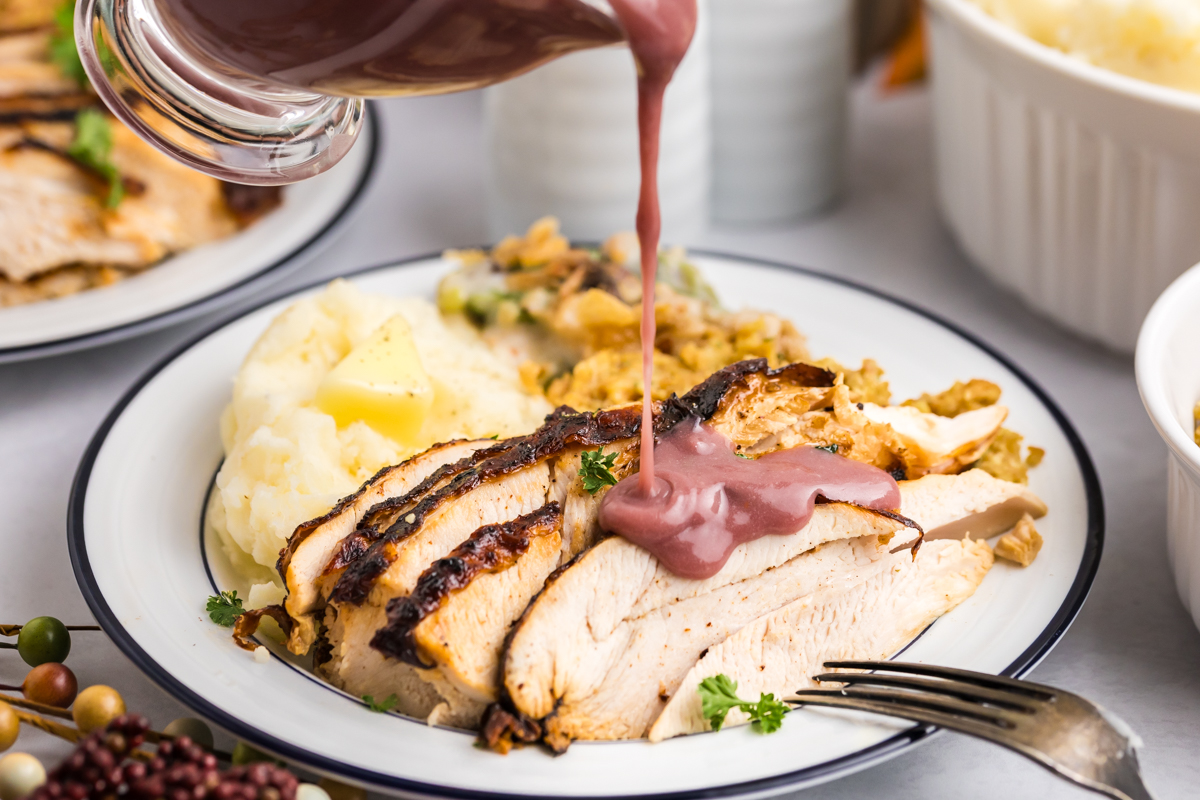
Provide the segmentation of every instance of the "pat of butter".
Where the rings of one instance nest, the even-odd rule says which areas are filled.
[[[361,420],[377,431],[401,444],[411,444],[420,432],[434,400],[433,386],[420,361],[409,326],[402,316],[395,316],[385,323],[339,362],[319,385],[316,397],[317,406],[336,420],[340,427]]]

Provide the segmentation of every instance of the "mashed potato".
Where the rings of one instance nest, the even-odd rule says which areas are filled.
[[[525,393],[515,368],[497,359],[469,326],[444,320],[432,304],[416,298],[401,299],[368,294],[339,279],[318,295],[297,302],[277,318],[255,344],[234,380],[233,399],[221,417],[221,434],[226,456],[210,503],[209,518],[236,567],[254,583],[248,607],[274,602],[282,596],[273,564],[297,524],[322,514],[383,467],[399,462],[437,442],[458,438],[506,437],[534,430],[551,409],[545,399]],[[406,449],[359,421],[339,429],[333,418],[315,407],[314,400],[320,380],[357,344],[397,313],[410,325],[420,359],[434,386],[435,404],[415,446]]]
[[[1189,91],[1200,92],[1200,0],[974,0],[978,5],[1003,22],[1039,42],[1101,67],[1143,80]]]

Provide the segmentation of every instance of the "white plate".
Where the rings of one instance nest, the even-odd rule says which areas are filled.
[[[139,274],[108,287],[86,291],[71,296],[0,309],[0,365],[98,346],[175,324],[259,291],[268,283],[284,276],[291,265],[299,263],[296,257],[330,235],[363,193],[375,162],[378,143],[377,114],[368,113],[368,124],[358,142],[338,166],[308,181],[283,187],[282,206],[237,235],[178,254]]]
[[[213,559],[211,580],[205,557],[221,552],[198,535],[206,492],[222,457],[217,418],[229,398],[231,378],[256,337],[298,294],[259,307],[207,334],[156,367],[132,388],[104,423],[85,455],[74,486],[68,525],[71,554],[80,587],[105,631],[150,677],[196,712],[258,747],[354,782],[411,794],[456,798],[531,797],[700,797],[764,795],[819,782],[896,754],[931,732],[920,726],[812,711],[792,713],[779,733],[763,737],[743,728],[649,744],[644,742],[576,743],[559,759],[531,747],[503,757],[474,748],[472,735],[366,710],[361,702],[328,686],[280,656],[260,665],[233,644],[227,631],[206,620],[203,603],[217,585],[227,589],[227,568]],[[868,355],[884,365],[897,398],[943,389],[957,379],[984,377],[1003,386],[1011,426],[1047,452],[1030,483],[1052,509],[1040,526],[1047,542],[1037,562],[1026,570],[998,563],[972,598],[931,627],[905,653],[905,658],[1019,676],[1044,657],[1080,610],[1099,562],[1104,514],[1098,482],[1088,455],[1064,416],[1028,378],[983,344],[920,310],[866,289],[794,268],[721,256],[696,257],[728,307],[751,305],[788,315],[810,336],[811,349],[851,364]],[[353,282],[369,292],[429,296],[448,265],[438,257],[358,272]]]

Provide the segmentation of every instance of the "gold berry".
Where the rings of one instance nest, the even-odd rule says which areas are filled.
[[[14,709],[8,703],[0,702],[0,752],[4,752],[13,746],[17,739],[19,734],[20,721]]]
[[[80,692],[72,709],[72,716],[80,731],[87,733],[103,728],[126,711],[126,706],[122,697],[116,690],[104,685],[93,685]]]

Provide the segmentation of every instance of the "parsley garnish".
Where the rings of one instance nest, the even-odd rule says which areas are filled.
[[[833,454],[837,454],[839,450],[839,445],[835,443],[827,445],[821,446],[816,446],[816,449],[825,451]]]
[[[755,729],[764,734],[776,732],[781,726],[783,718],[790,709],[784,702],[775,699],[773,694],[763,693],[756,703],[741,700],[736,694],[737,683],[724,674],[719,674],[702,680],[697,690],[702,699],[702,714],[709,722],[714,731],[720,730],[729,711],[736,708],[748,714]]]
[[[605,455],[602,447],[595,451],[585,451],[581,453],[581,466],[579,472],[584,488],[589,494],[594,495],[604,487],[617,485],[618,481],[611,471],[615,463],[618,453],[614,452]]]
[[[113,136],[109,121],[102,112],[94,109],[84,109],[77,114],[75,136],[67,151],[69,156],[80,163],[94,170],[109,182],[109,191],[105,203],[108,208],[115,208],[124,197],[124,186],[119,172],[110,159],[113,145]]]
[[[369,710],[378,713],[386,713],[396,706],[398,702],[398,698],[396,694],[390,694],[387,698],[377,703],[372,695],[364,695],[362,698],[363,702],[367,704]]]
[[[745,459],[750,460],[750,456],[740,452],[736,452],[735,455],[738,457]]]
[[[244,613],[243,602],[237,595],[237,591],[222,592],[217,596],[210,596],[207,601],[206,608],[210,618],[215,623],[224,627],[231,627],[237,619]]]
[[[55,29],[49,40],[49,52],[51,60],[56,64],[64,76],[75,81],[82,89],[88,85],[88,80],[75,44],[74,33],[75,0],[67,0],[54,11],[54,21]]]

